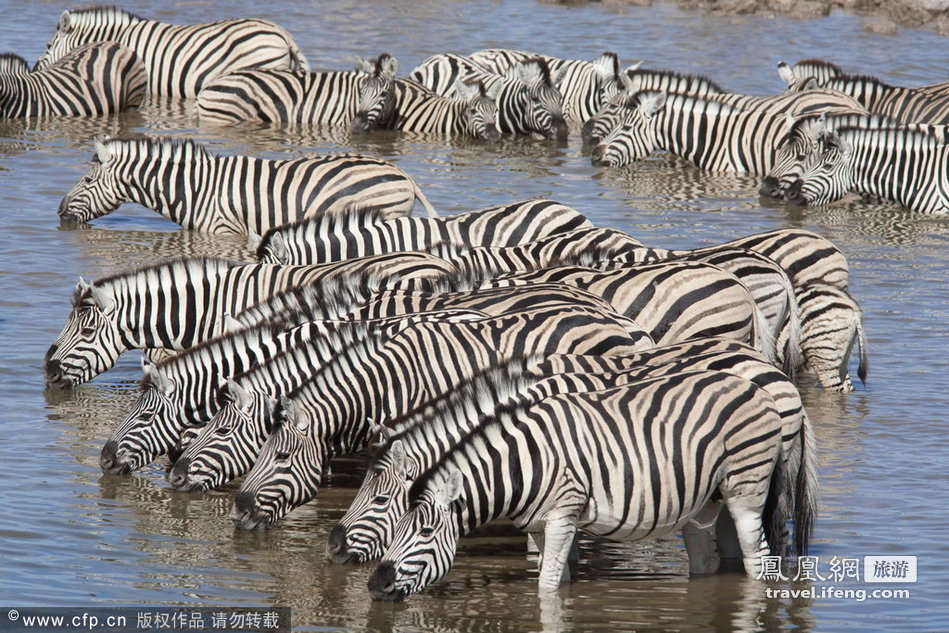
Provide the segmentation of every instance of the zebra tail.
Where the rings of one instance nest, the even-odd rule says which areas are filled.
[[[866,338],[865,337],[863,326],[862,312],[858,312],[858,317],[856,325],[857,338],[859,349],[859,354],[858,377],[865,386],[868,373],[869,363]]]
[[[788,336],[786,354],[786,360],[787,370],[784,372],[793,380],[797,374],[797,370],[803,366],[805,362],[801,346],[801,335],[802,329],[800,309],[797,303],[796,297],[792,289],[790,296],[790,301],[788,317]]]
[[[428,217],[433,218],[439,217],[439,215],[430,202],[418,186],[415,187],[415,194],[417,199],[423,207]]]
[[[761,310],[757,305],[753,303],[754,309],[754,342],[755,346],[771,363],[777,367],[782,366],[778,359],[776,340],[774,337],[769,323]]]
[[[786,476],[785,463],[783,453],[779,451],[769,485],[768,493],[762,513],[762,524],[766,541],[770,550],[770,555],[780,555],[782,539],[786,520],[785,505],[783,501],[786,497],[786,487],[785,480]]]
[[[810,540],[817,511],[818,490],[817,485],[817,458],[816,439],[810,418],[804,412],[800,435],[800,460],[795,485],[793,518],[794,522],[794,548],[797,556],[806,555]]]
[[[302,73],[306,73],[310,72],[310,65],[305,55],[292,38],[290,38],[290,69]]]

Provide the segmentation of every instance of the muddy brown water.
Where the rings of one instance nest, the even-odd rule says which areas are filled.
[[[576,134],[563,145],[509,138],[495,145],[378,133],[366,136],[245,126],[240,129],[201,129],[181,105],[151,108],[103,119],[0,123],[0,372],[0,606],[283,606],[291,608],[295,631],[505,631],[778,631],[948,631],[949,548],[945,538],[949,502],[946,377],[949,351],[949,222],[919,217],[894,205],[856,201],[810,210],[761,205],[753,177],[711,175],[660,157],[623,169],[593,168]],[[104,476],[98,468],[98,450],[137,394],[138,356],[127,353],[115,368],[73,392],[43,390],[42,355],[63,324],[77,277],[92,278],[182,254],[247,257],[242,240],[184,232],[152,212],[130,204],[80,230],[61,230],[55,211],[60,199],[86,169],[95,136],[130,132],[195,137],[218,151],[271,157],[345,150],[376,154],[396,162],[417,179],[436,208],[447,214],[534,196],[552,197],[583,211],[597,223],[622,229],[650,244],[673,248],[697,247],[776,227],[804,227],[830,237],[850,259],[853,291],[864,308],[871,358],[870,383],[849,395],[831,394],[807,384],[800,389],[819,436],[821,500],[813,550],[825,582],[764,584],[732,574],[690,579],[680,538],[628,544],[584,540],[576,580],[553,598],[537,597],[536,574],[520,537],[503,524],[462,542],[454,569],[444,581],[401,605],[370,603],[365,585],[371,566],[336,566],[324,560],[325,537],[359,485],[359,459],[340,460],[321,496],[262,533],[236,532],[227,517],[235,488],[194,495],[170,491],[160,462],[128,477]],[[291,30],[315,69],[347,69],[353,57],[392,53],[405,74],[431,53],[503,46],[587,59],[613,49],[623,60],[708,75],[729,89],[765,95],[781,90],[776,61],[819,56],[901,85],[949,80],[949,43],[930,32],[901,30],[890,37],[866,33],[861,19],[843,14],[806,22],[746,16],[716,18],[681,12],[667,3],[644,9],[595,4],[563,6],[524,0],[407,3],[357,2],[192,3],[163,0],[124,5],[142,15],[184,24],[247,14],[273,19]],[[4,5],[0,49],[38,58],[65,2],[9,2]],[[871,555],[917,556],[918,582],[886,586],[831,576],[833,561]],[[849,593],[803,598],[766,592],[803,587],[846,589]],[[859,599],[859,590],[909,589],[909,597]]]

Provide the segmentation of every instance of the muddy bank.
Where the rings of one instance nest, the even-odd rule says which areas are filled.
[[[806,19],[813,19],[828,15],[831,11],[840,10],[866,17],[866,30],[881,33],[895,33],[898,27],[920,28],[934,31],[944,36],[949,36],[949,0],[668,0],[685,10],[694,10],[717,14],[749,14],[778,15]],[[653,4],[653,0],[601,0],[604,4],[646,6]],[[576,0],[547,0],[559,3],[568,4],[576,3]]]

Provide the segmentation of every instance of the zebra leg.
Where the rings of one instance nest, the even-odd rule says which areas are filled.
[[[708,503],[682,527],[683,537],[688,555],[690,574],[709,574],[716,573],[720,566],[721,560],[716,529],[722,506],[720,502],[712,501]]]
[[[537,544],[541,546],[542,555],[540,561],[539,588],[543,590],[556,589],[559,585],[570,581],[570,572],[568,562],[576,533],[576,517],[571,515],[548,517],[543,533]]]
[[[747,496],[740,495],[727,498],[725,502],[735,527],[737,539],[742,553],[742,559],[746,575],[752,578],[757,578],[760,574],[762,557],[770,554],[770,548],[766,539],[762,519],[764,500],[757,495]]]

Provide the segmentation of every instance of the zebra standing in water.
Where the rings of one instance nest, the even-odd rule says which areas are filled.
[[[646,157],[654,151],[663,149],[692,163],[703,170],[756,173],[764,175],[770,170],[777,145],[783,136],[786,120],[785,114],[768,109],[744,111],[720,102],[691,96],[651,91],[641,91],[627,98],[623,120],[592,151],[591,158],[594,165],[620,166]],[[837,111],[853,109],[835,99],[828,99],[823,107],[812,103],[807,107],[814,111]]]
[[[828,130],[821,137],[822,152],[788,189],[786,195],[787,199],[795,204],[813,205],[826,204],[839,199],[851,191],[894,201],[916,212],[932,214],[949,214],[949,144],[927,133],[903,129],[870,129],[842,127],[836,130]]]
[[[245,121],[260,121],[301,126],[350,127],[359,107],[360,88],[368,73],[380,60],[390,58],[386,53],[375,60],[358,60],[355,71],[299,72],[284,70],[248,70],[233,72],[206,84],[197,96],[195,110],[201,122],[222,125],[236,124]]]
[[[237,495],[231,516],[238,528],[257,529],[271,525],[291,509],[315,497],[330,456],[364,449],[370,430],[367,420],[395,417],[452,388],[483,367],[510,357],[567,353],[600,355],[630,353],[641,349],[642,339],[631,339],[628,327],[602,311],[563,304],[462,323],[421,323],[405,329],[382,342],[362,341],[341,352],[308,381],[282,398],[282,420],[267,441]]]
[[[615,540],[639,540],[684,531],[692,572],[714,572],[718,562],[713,529],[723,504],[734,522],[746,574],[753,579],[760,572],[760,556],[776,552],[784,517],[779,500],[784,489],[781,423],[769,394],[748,380],[722,372],[701,371],[649,379],[599,391],[558,394],[532,402],[516,399],[500,404],[434,466],[419,476],[409,490],[410,509],[397,524],[393,541],[368,583],[375,600],[401,600],[442,578],[451,568],[458,539],[489,520],[506,517],[531,534],[541,547],[539,589],[555,589],[565,577],[568,554],[578,529]],[[795,499],[794,514],[805,505],[805,499]]]
[[[0,118],[14,118],[81,115],[86,116],[108,114],[139,106],[144,99],[147,79],[145,68],[140,58],[130,49],[113,41],[82,46],[44,69],[29,73],[25,60],[14,55],[7,54],[0,70]]]
[[[421,253],[406,252],[353,260],[322,266],[284,266],[244,263],[205,257],[170,261],[144,268],[99,279],[90,284],[80,279],[73,294],[72,310],[60,334],[49,348],[44,360],[47,385],[64,388],[74,387],[111,368],[121,353],[129,349],[185,349],[222,332],[225,314],[233,314],[289,287],[341,275],[355,275],[377,266],[393,279],[401,276],[450,274],[455,268],[439,258]]]
[[[868,111],[888,117],[903,123],[925,123],[937,125],[949,125],[949,96],[941,98],[934,94],[916,89],[892,86],[874,77],[868,76],[839,75],[828,80],[823,84],[824,88],[841,92],[852,96]]]
[[[499,140],[497,96],[497,89],[488,87],[481,81],[463,81],[458,84],[456,99],[444,97],[413,81],[394,77],[395,67],[393,59],[385,60],[381,55],[369,76],[364,79],[360,88],[359,108],[352,123],[353,130],[362,132],[372,128],[395,129],[403,131],[447,135],[465,135],[493,142]]]
[[[156,211],[186,229],[217,233],[260,234],[276,226],[311,216],[345,211],[348,207],[372,204],[378,211],[380,219],[410,215],[417,198],[430,216],[437,215],[415,181],[395,165],[375,157],[351,154],[328,155],[311,158],[269,160],[250,156],[216,156],[196,141],[156,138],[96,140],[93,166],[62,200],[58,212],[63,222],[84,222],[108,214],[126,202],[134,202]]]
[[[560,91],[551,82],[549,69],[544,61],[535,59],[525,60],[511,69],[505,74],[494,74],[465,57],[451,54],[439,54],[426,59],[410,73],[409,80],[417,83],[440,95],[457,97],[456,88],[465,81],[478,81],[494,92],[494,98],[497,105],[497,125],[500,132],[506,133],[538,135],[547,138],[565,139],[569,131],[563,116]],[[371,101],[378,108],[383,107],[378,103],[391,90],[382,77],[367,86],[367,104]]]
[[[478,418],[445,419],[437,410],[454,400],[488,413],[497,403],[514,395],[518,381],[510,380],[494,387],[486,401],[477,381],[486,382],[487,372],[442,398],[423,405],[407,416],[384,421],[380,429],[381,446],[376,449],[361,486],[346,513],[332,529],[327,545],[327,554],[332,561],[361,563],[380,557],[391,542],[393,526],[408,509],[408,490],[417,475],[436,464],[443,454],[478,423]],[[594,385],[599,389],[638,380],[686,371],[709,370],[723,371],[749,379],[771,395],[783,425],[784,458],[788,460],[788,500],[797,495],[815,496],[812,491],[804,492],[802,488],[816,484],[816,458],[812,424],[803,409],[798,391],[790,381],[750,347],[727,339],[698,339],[689,342],[656,348],[628,356],[593,357],[551,356],[533,366],[515,364],[492,369],[525,374],[541,381],[528,387],[534,392],[539,385],[546,389],[545,395],[576,390],[575,380],[586,386]],[[810,520],[797,527],[796,540],[806,542],[811,527]],[[795,461],[798,454],[805,463]]]
[[[385,219],[372,207],[333,217],[309,218],[274,228],[257,241],[252,238],[251,245],[261,263],[314,264],[393,251],[431,251],[445,244],[460,248],[479,246],[506,246],[592,226],[587,218],[574,209],[548,199],[533,199],[437,218],[413,218]]]
[[[253,18],[219,21],[207,24],[173,25],[142,18],[117,7],[98,6],[87,9],[64,11],[43,55],[36,63],[35,69],[42,70],[82,44],[103,41],[114,41],[129,47],[141,58],[147,71],[148,89],[151,96],[161,95],[187,98],[196,96],[203,84],[237,69],[251,67],[308,70],[305,57],[288,32],[272,22]]]

